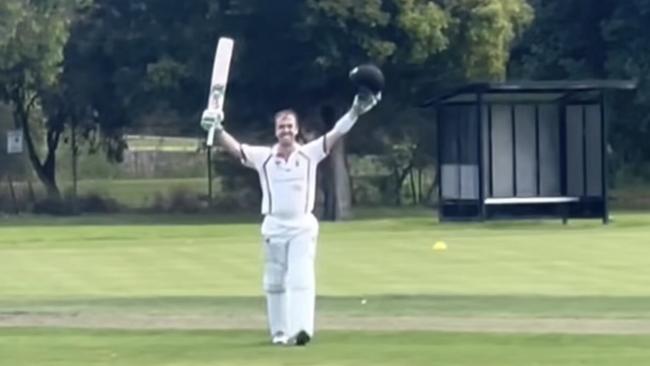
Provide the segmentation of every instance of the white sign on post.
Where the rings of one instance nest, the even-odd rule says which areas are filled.
[[[23,151],[23,133],[21,129],[11,130],[7,131],[7,154],[21,154]]]

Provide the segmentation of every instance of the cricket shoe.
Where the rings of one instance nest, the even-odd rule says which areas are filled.
[[[311,338],[309,334],[303,330],[301,330],[294,338],[293,336],[292,343],[298,346],[304,346],[308,343],[310,342]]]
[[[275,345],[285,345],[289,344],[289,338],[282,332],[276,332],[272,337],[272,344]]]

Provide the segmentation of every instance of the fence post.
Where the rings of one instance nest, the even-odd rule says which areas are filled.
[[[15,214],[19,214],[20,212],[18,204],[17,199],[13,185],[13,183],[10,173],[7,177],[10,193],[15,212]]]

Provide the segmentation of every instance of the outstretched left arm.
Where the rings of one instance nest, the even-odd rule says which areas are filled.
[[[373,108],[381,99],[381,92],[374,94],[357,94],[354,99],[351,108],[339,119],[331,130],[324,135],[324,144],[325,152],[329,153],[331,149],[354,125],[359,117]]]

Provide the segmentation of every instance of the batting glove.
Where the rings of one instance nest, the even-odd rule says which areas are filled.
[[[361,115],[371,110],[381,99],[381,92],[376,93],[378,94],[373,94],[369,92],[362,92],[355,95],[352,106],[352,110],[358,115]]]
[[[221,132],[223,129],[222,122],[224,118],[224,114],[223,111],[215,109],[206,109],[203,113],[201,119],[201,126],[204,130],[209,131],[213,128],[215,129],[215,132]]]

